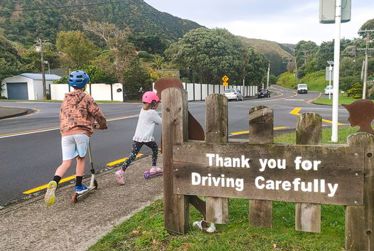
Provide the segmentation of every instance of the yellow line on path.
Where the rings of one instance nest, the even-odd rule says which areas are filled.
[[[44,184],[44,185],[39,186],[35,188],[30,189],[23,192],[23,194],[28,195],[44,190],[48,187],[48,184]],[[127,158],[123,158],[109,163],[105,166],[109,167],[113,167],[127,160]],[[68,182],[74,179],[75,179],[75,175],[60,179],[62,180],[58,183],[60,184]],[[140,153],[139,153],[136,158],[139,158],[144,155]]]
[[[293,109],[290,113],[291,115],[298,116],[300,115],[301,108],[299,107],[297,107]],[[332,121],[330,120],[322,119],[322,123],[323,122],[327,123],[332,124]],[[342,126],[346,124],[338,122],[338,126]]]
[[[128,159],[127,156],[126,158],[122,158],[108,163],[105,165],[108,167],[113,167],[118,165],[122,163]],[[136,158],[139,158],[143,156],[144,155],[140,153],[138,154],[137,154]]]
[[[23,192],[23,194],[27,195],[37,192],[41,191],[47,188],[48,184],[44,184],[44,185],[34,188],[31,189]],[[75,175],[67,177],[63,179],[60,180],[62,181],[58,182],[61,184],[72,180],[75,179]]]
[[[249,134],[249,130],[247,130],[243,131],[231,132],[230,135],[235,136],[233,135],[238,135]],[[289,129],[289,127],[281,126],[277,127],[274,127],[274,130],[280,130]]]

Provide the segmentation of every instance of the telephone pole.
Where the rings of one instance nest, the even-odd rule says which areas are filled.
[[[39,52],[40,52],[41,60],[41,65],[42,79],[43,93],[43,97],[46,101],[47,97],[47,90],[46,85],[45,72],[44,49],[43,43],[46,41],[44,41],[39,38],[37,41],[36,51]]]
[[[365,59],[363,65],[363,86],[362,99],[366,99],[367,87],[367,81],[368,63],[368,51],[373,49],[371,48],[369,48],[370,37],[370,33],[373,32],[374,32],[374,30],[362,30],[358,32],[361,33],[365,33],[365,39],[366,45],[364,51],[365,49]],[[359,49],[357,50],[361,50],[363,49]]]

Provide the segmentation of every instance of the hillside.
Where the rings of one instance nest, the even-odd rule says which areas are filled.
[[[285,71],[289,60],[293,58],[290,52],[283,47],[289,48],[290,46],[282,45],[276,42],[266,40],[240,37],[243,43],[253,48],[258,52],[264,55],[271,63],[271,74],[277,75]]]
[[[107,22],[116,24],[120,29],[128,25],[136,36],[155,36],[160,37],[167,45],[170,41],[174,41],[190,30],[201,26],[194,22],[175,17],[167,13],[161,12],[141,0],[97,0],[93,1],[89,0],[21,0],[17,1],[11,0],[2,0],[0,3],[0,28],[9,40],[19,42],[25,45],[30,45],[34,43],[36,37],[40,37],[54,42],[58,31],[67,30],[82,30],[82,24],[88,20],[102,22]]]

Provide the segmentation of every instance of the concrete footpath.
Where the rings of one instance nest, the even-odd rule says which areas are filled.
[[[29,200],[5,208],[0,211],[0,250],[26,250],[30,251],[37,250],[86,250],[114,227],[127,219],[136,212],[143,208],[162,196],[163,182],[162,176],[147,181],[143,177],[143,172],[151,166],[151,157],[145,157],[134,162],[126,172],[126,184],[122,186],[117,185],[114,178],[114,170],[98,175],[97,178],[99,189],[90,194],[87,198],[75,204],[71,203],[73,189],[72,185],[63,187],[57,191],[56,204],[49,208],[45,206],[43,198],[44,194]],[[157,162],[162,164],[162,155]]]

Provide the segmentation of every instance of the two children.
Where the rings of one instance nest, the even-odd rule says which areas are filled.
[[[76,159],[76,181],[75,192],[79,194],[86,192],[88,188],[82,183],[85,167],[85,158],[89,144],[89,138],[93,133],[94,124],[99,124],[94,129],[107,129],[106,119],[98,106],[92,97],[84,92],[85,87],[91,78],[83,71],[74,71],[69,75],[68,84],[75,90],[65,95],[60,111],[60,125],[62,152],[62,163],[56,170],[52,181],[48,183],[47,190],[45,196],[45,202],[48,207],[55,203],[55,192],[60,181],[63,176],[70,167],[73,159]],[[141,109],[133,141],[132,151],[129,157],[115,174],[116,179],[119,184],[124,184],[124,173],[127,168],[136,157],[142,146],[145,145],[152,149],[152,167],[149,171],[151,175],[163,172],[160,168],[156,166],[158,154],[158,147],[153,135],[156,124],[161,124],[161,119],[156,110],[160,101],[157,95],[153,91],[148,91],[142,96],[143,108]]]
[[[65,173],[70,168],[73,159],[76,159],[76,179],[75,192],[79,194],[87,191],[87,187],[82,182],[85,169],[85,158],[89,144],[89,138],[93,133],[93,127],[95,123],[98,123],[98,129],[107,129],[106,119],[98,106],[92,97],[84,92],[85,87],[90,79],[87,73],[83,71],[74,71],[69,76],[68,83],[74,90],[66,94],[60,110],[60,126],[62,153],[62,163],[56,170],[52,181],[48,182],[47,191],[45,195],[45,202],[49,207],[55,203],[55,192],[59,182]]]

